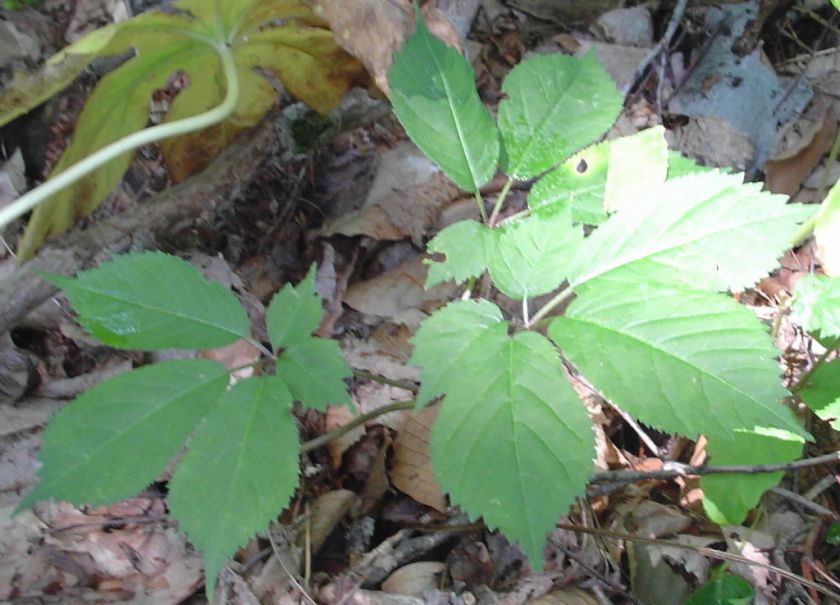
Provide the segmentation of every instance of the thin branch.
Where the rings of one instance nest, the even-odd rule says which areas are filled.
[[[489,221],[485,221],[488,225],[492,227],[494,226],[502,208],[505,200],[514,182],[513,178],[508,178],[503,187],[498,195],[490,216]]]
[[[647,69],[660,53],[664,52],[669,45],[684,14],[687,6],[687,0],[677,0],[675,7],[664,34],[657,44],[647,53],[635,70],[633,75],[621,91],[623,98],[626,98],[629,93]]]
[[[574,293],[572,288],[567,287],[556,295],[547,303],[532,317],[531,322],[528,327],[536,324],[541,321],[544,317],[556,307],[571,297]]]
[[[370,420],[390,412],[413,409],[416,405],[416,400],[408,400],[395,402],[359,416],[355,418],[346,424],[339,427],[330,432],[324,434],[303,443],[300,448],[301,454],[323,446],[332,441],[340,437],[359,426],[363,425]]]
[[[666,479],[688,476],[700,476],[714,474],[726,474],[743,473],[748,474],[781,472],[832,463],[840,463],[840,451],[821,456],[794,461],[786,463],[773,464],[711,466],[693,466],[671,461],[665,463],[662,469],[653,471],[610,471],[595,474],[589,482],[593,484],[614,483],[629,483],[638,481]]]
[[[363,370],[352,369],[352,372],[354,377],[404,389],[414,393],[418,392],[418,386],[414,383],[397,379],[393,379],[373,373]]]

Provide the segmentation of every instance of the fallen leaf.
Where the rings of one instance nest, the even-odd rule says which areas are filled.
[[[364,426],[359,426],[330,441],[327,446],[333,468],[338,469],[341,465],[343,455],[346,450],[361,439],[366,430]],[[350,422],[355,417],[345,405],[336,406],[330,404],[325,415],[325,424],[324,428],[325,432],[330,432]]]
[[[338,524],[348,512],[353,503],[357,500],[356,494],[349,490],[335,490],[323,494],[314,501],[310,510],[309,524],[310,547],[313,554],[318,552],[323,544]],[[301,546],[304,541],[305,537],[302,532],[298,541]]]
[[[411,596],[421,597],[426,589],[436,588],[438,581],[438,577],[446,568],[445,563],[433,561],[426,561],[408,564],[396,570],[382,583],[382,589],[387,592]]]
[[[408,414],[400,428],[395,442],[390,477],[395,487],[418,502],[442,512],[446,510],[446,500],[434,475],[429,452],[429,440],[432,428],[437,412],[438,405],[430,405],[419,411]]]

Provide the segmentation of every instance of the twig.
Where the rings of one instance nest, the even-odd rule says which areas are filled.
[[[413,409],[416,404],[416,400],[398,401],[384,406],[355,418],[346,424],[339,427],[332,431],[310,440],[303,443],[300,448],[301,454],[323,446],[347,433],[355,428],[364,424],[368,421],[384,414],[395,411]]]
[[[622,97],[625,99],[636,83],[659,54],[665,51],[674,35],[678,26],[682,19],[686,9],[687,4],[687,0],[677,0],[674,10],[666,28],[666,30],[659,42],[647,53],[635,70],[633,75],[622,90]]]
[[[415,393],[419,392],[418,386],[414,383],[397,379],[393,379],[363,370],[353,369],[352,372],[355,377],[376,382],[383,384],[400,388]]]
[[[840,515],[831,510],[816,503],[795,492],[777,486],[770,488],[769,491],[779,496],[789,500],[801,507],[809,510],[822,517],[835,520],[840,520]]]
[[[724,474],[743,473],[748,474],[780,472],[804,468],[831,463],[840,463],[840,451],[812,458],[777,464],[736,465],[718,466],[693,466],[671,461],[665,462],[662,469],[653,471],[610,471],[595,474],[589,482],[593,484],[612,483],[629,483],[638,481],[666,479],[687,476],[700,476],[714,474]]]

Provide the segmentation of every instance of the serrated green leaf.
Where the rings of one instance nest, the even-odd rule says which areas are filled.
[[[725,474],[702,476],[700,483],[703,493],[703,505],[709,519],[722,526],[740,524],[751,509],[755,507],[764,492],[778,484],[783,472],[771,473]],[[786,431],[764,429],[755,431],[737,431],[731,439],[710,438],[706,448],[711,464],[716,466],[731,465],[782,464],[796,459],[802,454],[803,442],[801,438]]]
[[[427,251],[431,254],[445,254],[445,259],[441,261],[428,261],[429,265],[425,287],[428,289],[445,281],[452,280],[460,284],[471,278],[482,274],[487,269],[487,249],[493,246],[493,237],[489,228],[473,220],[463,220],[450,225],[438,233],[427,245]]]
[[[423,376],[417,399],[418,408],[445,394],[447,390],[447,386],[462,369],[464,363],[462,357],[470,344],[489,329],[506,332],[501,311],[493,304],[484,300],[464,302],[467,304],[451,304],[445,307],[445,313],[438,311],[422,324],[424,338],[428,341],[433,340],[438,343],[440,348],[447,351],[445,356],[439,355],[437,351],[424,347],[417,348],[417,335],[410,340],[416,346],[411,358],[412,364],[422,368]]]
[[[395,55],[388,76],[391,98],[395,113],[412,141],[431,159],[440,166],[444,173],[465,191],[475,192],[495,174],[500,148],[498,132],[489,113],[479,98],[475,86],[473,69],[465,58],[429,32],[419,11],[416,7],[416,30]]]
[[[545,294],[557,288],[566,276],[567,261],[583,241],[583,234],[580,226],[572,226],[571,211],[547,217],[530,217],[524,220],[507,224],[492,231],[493,243],[487,254],[488,269],[494,284],[501,292],[517,301]]]
[[[766,330],[752,313],[725,295],[686,289],[658,286],[630,277],[624,280],[612,276],[599,278],[577,291],[578,297],[569,307],[565,316],[553,320],[548,333],[562,351],[591,382],[620,407],[651,426],[693,437],[701,432],[722,439],[732,439],[734,429],[753,430],[757,427],[776,427],[807,437],[790,409],[779,402],[788,393],[780,386],[778,365],[774,358],[777,353]]]
[[[603,206],[604,210],[609,213],[635,203],[637,198],[645,194],[647,190],[657,186],[666,180],[669,168],[668,155],[668,147],[664,137],[665,129],[661,125],[638,132],[633,135],[619,138],[610,142],[610,157]]]
[[[840,523],[834,523],[831,524],[826,532],[825,537],[825,542],[829,544],[834,545],[840,544]]]
[[[607,213],[602,209],[609,161],[609,141],[603,141],[576,154],[535,183],[528,195],[528,204],[533,215],[540,216],[549,216],[570,208],[574,222],[597,225],[607,219]]]
[[[266,312],[267,331],[272,344],[277,349],[290,347],[310,339],[313,332],[318,328],[323,316],[323,311],[320,298],[315,290],[316,266],[313,264],[306,276],[297,286],[286,284],[272,299]]]
[[[817,253],[824,271],[828,274],[840,278],[840,181],[832,187],[821,206],[814,227],[814,235],[817,246]]]
[[[723,170],[713,167],[702,166],[690,158],[686,157],[675,151],[669,151],[668,158],[668,179],[673,179],[692,174],[714,172],[718,171],[728,173],[729,171],[725,169]]]
[[[792,306],[793,316],[807,331],[825,338],[831,339],[840,337],[840,277],[832,277],[810,274],[802,277],[797,283],[795,290],[795,299]]]
[[[748,605],[753,602],[754,591],[748,582],[737,576],[726,573],[707,582],[684,601],[683,605]]]
[[[108,345],[124,349],[155,350],[168,348],[199,349],[221,347],[248,336],[250,320],[233,294],[221,284],[207,282],[196,268],[179,258],[159,252],[125,254],[94,269],[82,272],[75,278],[53,275],[44,277],[64,290],[77,313],[79,322],[93,336]]]
[[[228,372],[221,364],[207,360],[176,360],[145,367],[116,376],[92,388],[67,405],[53,418],[44,434],[44,443],[40,456],[39,483],[20,504],[19,510],[39,500],[52,497],[78,504],[107,504],[129,497],[148,486],[176,455],[186,439],[223,393],[228,381]]]
[[[277,360],[277,375],[282,377],[294,399],[311,408],[326,411],[328,405],[346,405],[353,411],[350,398],[344,380],[351,377],[352,373],[343,357],[338,342],[317,338],[309,338],[288,347]]]
[[[830,424],[835,431],[840,431],[840,360],[836,359],[821,366],[811,375],[806,384],[799,394],[805,404],[820,418]]]
[[[715,291],[740,290],[751,285],[777,265],[777,259],[788,246],[797,224],[811,214],[812,210],[800,204],[786,204],[786,197],[761,191],[761,183],[742,184],[742,176],[708,173],[691,175],[666,182],[649,190],[635,202],[615,214],[584,242],[571,262],[569,280],[573,287],[605,274],[620,273],[639,281],[678,285]]]
[[[172,516],[196,547],[204,554],[206,587],[211,599],[216,578],[225,561],[258,532],[263,531],[288,503],[298,483],[299,465],[299,439],[296,425],[291,413],[292,398],[282,380],[272,377],[259,377],[241,381],[225,394],[200,428],[171,481],[168,501]]]
[[[502,90],[508,97],[499,104],[498,123],[503,143],[502,166],[506,174],[517,179],[531,178],[565,160],[573,153],[601,137],[617,118],[621,109],[622,101],[613,81],[591,52],[580,59],[559,54],[532,57],[524,60],[511,70],[502,85]]]
[[[547,531],[553,527],[558,514],[566,510],[574,498],[583,494],[592,469],[594,437],[587,413],[564,377],[557,351],[543,336],[529,331],[509,337],[499,309],[488,302],[463,301],[452,303],[426,320],[413,340],[416,348],[410,363],[422,367],[421,403],[442,392],[447,393],[432,430],[430,445],[433,467],[442,487],[470,516],[482,516],[489,526],[496,527],[521,544],[534,567],[540,569]]]
[[[184,0],[174,6],[179,12],[149,11],[88,37],[80,44],[61,54],[74,69],[99,56],[118,56],[133,48],[135,55],[100,81],[80,114],[71,142],[52,172],[56,174],[118,139],[143,127],[148,120],[150,96],[178,71],[187,74],[190,86],[176,97],[166,119],[170,121],[200,113],[219,103],[226,93],[225,78],[214,45],[228,45],[239,73],[240,96],[229,120],[213,128],[161,143],[161,148],[171,175],[176,181],[203,168],[228,143],[243,130],[257,123],[277,97],[275,89],[254,71],[256,67],[275,74],[288,91],[322,113],[334,108],[351,85],[365,79],[363,67],[338,46],[332,34],[300,0],[276,0],[244,3],[239,0],[221,0],[215,3]],[[68,229],[76,219],[92,213],[118,183],[134,155],[129,153],[114,160],[37,207],[19,247],[19,259],[30,258],[45,239]]]

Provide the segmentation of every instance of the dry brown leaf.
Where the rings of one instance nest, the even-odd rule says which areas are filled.
[[[312,553],[317,553],[329,535],[341,519],[346,515],[356,498],[355,493],[349,490],[335,490],[321,495],[315,501],[311,507],[309,521],[310,548]],[[301,534],[298,542],[302,545],[305,537]]]
[[[541,597],[527,602],[526,605],[600,605],[600,601],[592,594],[583,590],[571,587],[567,587],[560,590],[549,593]]]
[[[362,500],[362,505],[361,510],[363,515],[370,515],[390,488],[390,484],[386,470],[386,462],[388,451],[391,446],[391,437],[386,431],[383,442],[377,451],[373,459],[368,476],[360,496]]]
[[[394,53],[414,31],[414,14],[410,0],[305,0],[316,15],[324,19],[329,25],[339,45],[361,62],[373,77],[378,87],[387,95],[389,91],[387,76]],[[430,31],[451,46],[459,48],[459,37],[446,18],[431,2],[422,7],[424,20]]]
[[[824,154],[830,149],[837,131],[837,120],[828,108],[822,105],[814,110],[816,114],[805,122],[810,125],[801,140],[781,158],[768,161],[764,164],[766,189],[773,192],[792,196],[799,190],[802,184],[819,164]]]
[[[406,416],[405,420],[394,443],[394,452],[390,477],[395,487],[418,502],[442,512],[446,509],[446,500],[434,476],[429,453],[429,437],[437,413],[438,405],[432,405]]]
[[[445,569],[445,563],[434,561],[425,561],[408,564],[394,571],[382,584],[382,589],[387,592],[420,597],[427,588],[434,589],[437,585],[439,576]]]
[[[330,441],[327,446],[328,451],[333,468],[338,469],[341,465],[343,455],[346,450],[361,439],[364,435],[366,431],[365,426],[359,426]],[[341,406],[329,405],[325,417],[325,432],[330,432],[344,425],[353,420],[354,416],[346,406],[340,405]]]
[[[254,366],[242,368],[240,367],[244,365],[254,363],[259,360],[260,356],[259,350],[251,344],[243,339],[239,339],[229,345],[219,348],[206,350],[199,353],[199,357],[219,362],[223,364],[227,369],[232,370],[241,368],[232,374],[233,378],[237,381],[250,377],[254,374]]]

